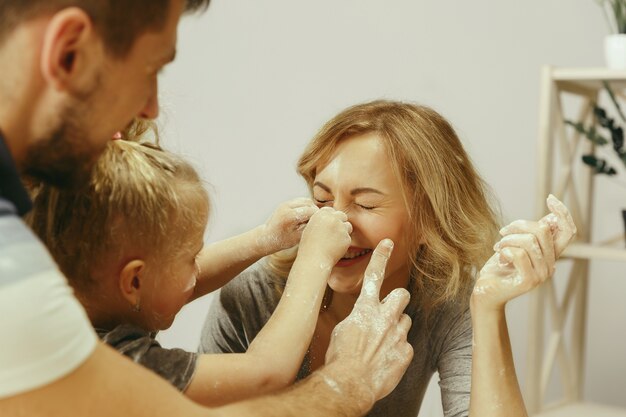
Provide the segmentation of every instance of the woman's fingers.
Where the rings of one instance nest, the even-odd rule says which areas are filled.
[[[494,247],[494,251],[498,251],[506,247],[516,247],[524,249],[527,253],[531,261],[533,268],[540,274],[547,277],[552,275],[554,271],[555,257],[553,242],[549,227],[545,225],[540,225],[535,222],[526,222],[525,227],[518,229],[518,233],[505,235]]]
[[[577,232],[577,228],[569,211],[565,205],[554,196],[551,193],[547,199],[547,205],[551,212],[551,213],[539,221],[549,225],[553,230],[555,249],[557,257],[561,254]]]
[[[509,284],[516,286],[522,286],[521,289],[525,292],[543,282],[547,277],[539,275],[533,267],[528,252],[522,248],[512,247],[501,249],[500,254],[500,260],[501,264],[509,263],[508,267],[512,270],[503,279]]]

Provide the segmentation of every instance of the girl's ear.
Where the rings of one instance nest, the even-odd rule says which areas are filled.
[[[145,262],[140,259],[134,259],[125,264],[118,277],[119,288],[122,296],[132,307],[134,309],[138,311],[141,305],[141,295],[144,282]]]

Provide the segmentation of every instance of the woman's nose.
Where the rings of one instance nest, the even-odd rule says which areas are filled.
[[[348,221],[351,221],[352,217],[352,205],[349,201],[344,202],[340,200],[335,200],[334,204],[333,202],[333,207],[335,210],[344,212],[347,216],[348,217]]]

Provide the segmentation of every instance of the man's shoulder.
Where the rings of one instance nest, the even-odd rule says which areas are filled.
[[[56,264],[43,244],[23,221],[22,219],[13,212],[0,215],[0,286],[6,285],[17,281],[52,269],[57,270]],[[5,202],[7,200],[0,200],[0,203]]]
[[[14,204],[0,195],[0,217],[7,216],[13,216],[17,217],[17,210]]]

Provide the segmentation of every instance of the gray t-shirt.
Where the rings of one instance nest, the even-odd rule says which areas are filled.
[[[165,349],[155,340],[156,332],[149,332],[139,327],[129,324],[122,324],[111,330],[96,329],[99,337],[105,342],[122,354],[159,375],[183,393],[191,381],[196,368],[197,354],[178,349]]]
[[[407,338],[415,350],[413,359],[405,375],[392,393],[376,403],[368,416],[385,417],[413,417],[417,416],[428,383],[435,371],[439,372],[441,393],[444,413],[446,417],[468,416],[471,376],[472,336],[471,319],[468,305],[449,304],[431,313],[428,326],[416,303],[411,303],[405,312],[412,318],[412,327]],[[244,353],[254,338],[269,319],[281,297],[274,285],[275,280],[261,261],[245,271],[221,289],[220,296],[211,305],[203,330],[199,349],[200,353]],[[297,379],[305,378],[308,373],[308,358],[305,359]]]

